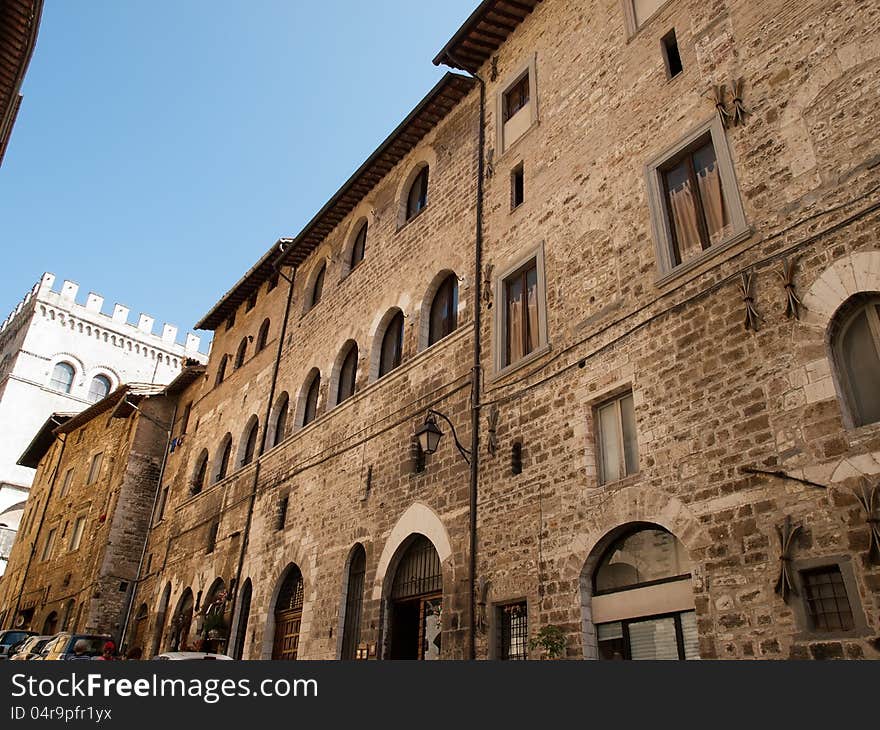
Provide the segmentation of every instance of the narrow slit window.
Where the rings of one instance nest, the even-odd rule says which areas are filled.
[[[661,43],[667,70],[667,76],[670,80],[680,74],[683,70],[683,66],[677,41],[675,29],[673,29],[662,38]]]
[[[524,201],[524,171],[523,164],[521,163],[513,169],[511,173],[511,209],[515,209],[521,205]]]

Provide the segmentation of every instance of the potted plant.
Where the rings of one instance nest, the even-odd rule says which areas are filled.
[[[536,636],[529,641],[529,648],[533,650],[539,648],[542,652],[542,658],[552,660],[561,658],[565,652],[566,640],[563,630],[557,625],[550,624],[544,626],[538,631]]]

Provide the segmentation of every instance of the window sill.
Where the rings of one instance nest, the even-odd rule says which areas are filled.
[[[517,138],[508,144],[505,144],[504,150],[501,153],[495,160],[493,164],[493,168],[497,169],[498,165],[515,150],[522,140],[526,139],[531,134],[533,130],[540,126],[540,119],[535,119]]]
[[[720,243],[705,250],[702,254],[684,263],[679,265],[667,272],[662,273],[655,277],[654,283],[656,287],[661,288],[684,277],[702,265],[725,252],[734,246],[746,240],[754,234],[754,228],[748,226]]]
[[[519,360],[502,368],[496,372],[489,378],[489,382],[493,383],[513,373],[534,362],[551,351],[552,347],[549,341]]]
[[[411,217],[407,219],[401,224],[397,228],[396,233],[400,232],[406,228],[415,221],[419,219],[428,208],[431,203],[428,203],[416,213]]]

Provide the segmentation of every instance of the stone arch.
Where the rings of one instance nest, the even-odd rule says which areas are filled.
[[[438,290],[448,277],[455,276],[458,289],[458,299],[457,308],[458,326],[461,326],[461,315],[463,311],[463,300],[461,294],[461,281],[455,271],[450,268],[445,268],[435,275],[426,289],[420,306],[418,337],[418,351],[421,352],[429,346],[430,318],[431,308]]]
[[[298,394],[296,402],[295,425],[296,428],[301,428],[304,420],[307,396],[315,378],[321,378],[321,372],[317,367],[313,367],[303,381]],[[321,393],[324,389],[323,384],[319,384],[319,388],[318,401],[316,411],[317,415],[321,413]]]
[[[252,414],[249,418],[241,433],[235,463],[236,470],[253,462],[257,455],[259,450],[259,420],[257,414]]]
[[[305,279],[305,285],[303,289],[302,314],[304,315],[313,309],[312,302],[313,291],[317,277],[322,270],[324,271],[324,278],[321,299],[325,297],[328,281],[328,275],[330,271],[331,258],[329,247],[325,246],[314,258],[313,262]]]
[[[354,218],[352,225],[349,228],[341,253],[340,264],[341,274],[340,279],[346,276],[352,271],[351,260],[354,244],[363,227],[367,226],[364,258],[366,258],[366,249],[369,244],[371,224],[368,216],[364,213],[361,213]]]
[[[277,398],[270,413],[269,422],[266,437],[265,450],[270,449],[277,445],[283,440],[290,425],[290,399],[287,391],[282,391]]]
[[[235,468],[235,462],[233,461],[232,436],[228,431],[222,439],[216,452],[211,471],[211,485],[230,475]]]
[[[452,547],[448,532],[437,514],[424,503],[416,502],[411,505],[398,520],[390,532],[378,562],[373,583],[373,600],[380,600],[383,595],[383,589],[388,580],[393,579],[394,569],[394,558],[399,556],[399,549],[414,534],[424,535],[432,542],[440,558],[441,564],[445,564],[452,556]]]
[[[369,363],[368,382],[375,382],[379,377],[382,346],[383,339],[388,327],[396,315],[403,314],[403,342],[401,360],[401,364],[405,361],[406,343],[407,315],[401,307],[397,306],[391,306],[381,318],[373,331],[370,348]]]
[[[635,525],[652,525],[662,528],[675,536],[689,554],[694,568],[694,585],[701,584],[701,568],[695,556],[699,550],[708,546],[711,542],[693,512],[678,499],[660,491],[646,492],[636,487],[620,489],[612,498],[596,507],[588,516],[592,528],[575,536],[571,544],[571,549],[561,572],[579,581],[580,585],[583,656],[588,659],[598,658],[591,608],[593,573],[606,550],[616,539]]]
[[[311,605],[309,593],[312,589],[309,576],[304,568],[304,564],[302,560],[295,559],[290,561],[280,573],[274,585],[267,605],[260,659],[272,659],[273,648],[276,625],[275,617],[278,599],[286,581],[293,571],[299,571],[303,589],[303,598],[299,646],[297,653],[297,658],[303,658],[303,650],[307,637],[307,629],[310,623]]]
[[[802,298],[805,311],[802,322],[806,325],[825,333],[836,312],[853,296],[860,293],[880,291],[880,250],[854,252],[838,259],[827,268],[822,273],[813,283]]]
[[[401,228],[408,222],[406,218],[408,194],[413,183],[423,168],[428,167],[428,206],[432,198],[432,180],[435,184],[438,179],[436,166],[437,158],[435,150],[429,145],[424,145],[413,156],[409,162],[408,172],[398,185],[395,198],[397,202],[397,229]]]
[[[338,405],[338,394],[340,373],[344,363],[353,347],[357,354],[357,361],[355,378],[356,384],[361,373],[362,354],[359,349],[356,341],[352,339],[348,339],[339,350],[331,369],[327,397],[328,409]]]
[[[160,598],[157,609],[156,619],[156,623],[152,640],[150,655],[155,655],[159,653],[163,636],[165,621],[170,600],[172,586],[170,580],[165,586]]]

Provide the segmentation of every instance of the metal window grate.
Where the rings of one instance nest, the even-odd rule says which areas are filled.
[[[814,629],[821,631],[836,631],[849,630],[854,627],[853,615],[840,569],[836,565],[802,572],[806,604]]]
[[[303,603],[303,583],[301,573],[297,566],[293,566],[285,580],[279,593],[275,609],[276,613],[287,611],[301,611]]]
[[[360,636],[360,625],[361,621],[366,558],[364,547],[359,545],[352,557],[349,570],[349,578],[346,596],[345,618],[341,657],[344,659],[355,659]]]
[[[528,629],[527,622],[527,603],[523,601],[498,607],[500,630],[501,634],[500,649],[500,660],[527,660]]]
[[[392,590],[392,599],[397,600],[435,593],[442,591],[442,577],[439,557],[432,543],[425,537],[420,535],[410,544],[397,569]]]

